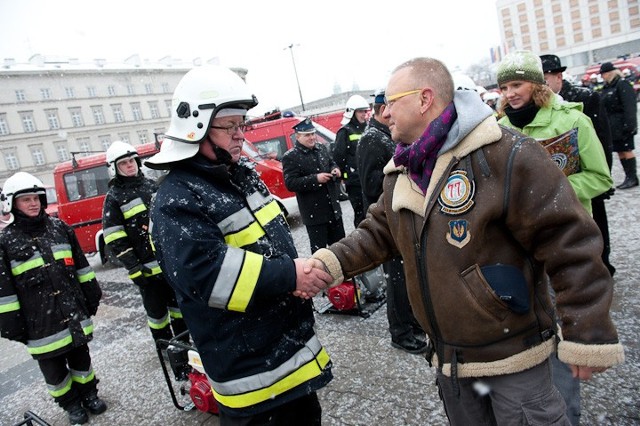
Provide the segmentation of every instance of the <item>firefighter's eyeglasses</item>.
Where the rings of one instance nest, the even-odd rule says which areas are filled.
[[[407,91],[399,93],[387,97],[386,94],[384,99],[387,106],[391,106],[394,102],[406,96],[418,93],[422,91],[422,89],[417,89],[413,90]]]
[[[210,128],[216,129],[223,130],[230,136],[236,134],[239,130],[244,133],[249,127],[249,126],[244,123],[239,123],[241,124],[236,124],[228,126],[222,127],[224,126],[217,126],[211,125]]]

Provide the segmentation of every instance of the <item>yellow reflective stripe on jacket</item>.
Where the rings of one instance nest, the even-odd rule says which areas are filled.
[[[119,225],[117,226],[110,227],[103,230],[103,234],[105,243],[108,244],[118,239],[123,238],[127,238],[128,236],[123,226]]]
[[[288,360],[273,370],[235,380],[222,383],[213,381],[213,393],[218,402],[231,408],[240,408],[258,404],[282,394],[322,374],[330,359],[328,354],[322,346],[316,336],[313,336],[304,348],[302,348]]]
[[[71,374],[67,374],[63,380],[63,381],[56,385],[47,384],[49,394],[55,398],[64,395],[71,390],[72,382]]]
[[[146,206],[141,198],[136,198],[128,203],[121,205],[119,209],[123,212],[124,219],[128,219],[136,215],[147,210]]]
[[[259,210],[255,214],[257,219],[260,224],[264,226],[274,219],[280,215],[281,210],[277,202],[274,200]]]
[[[69,329],[67,328],[53,335],[36,340],[29,340],[27,344],[28,352],[32,355],[38,355],[53,352],[72,343],[72,337]],[[90,335],[93,331],[93,324],[90,318],[82,320],[81,324],[85,335]]]
[[[95,272],[93,271],[91,267],[86,267],[80,269],[76,271],[78,280],[80,283],[84,283],[92,280],[96,278]]]
[[[20,304],[18,300],[17,295],[9,295],[11,296],[0,297],[0,314],[10,312],[18,311],[20,308]]]
[[[222,309],[238,310],[244,312],[255,288],[262,265],[263,256],[234,247],[227,247],[219,272],[208,302],[209,306]]]
[[[36,251],[32,257],[24,262],[20,262],[15,260],[11,260],[11,271],[13,276],[17,276],[29,270],[44,266],[44,260],[39,252]]]
[[[51,249],[55,260],[60,260],[66,258],[71,258],[73,257],[72,253],[71,246],[70,244],[59,244],[51,246]]]
[[[359,141],[361,138],[362,134],[350,134],[349,137],[349,141]]]
[[[241,247],[252,244],[259,240],[265,233],[250,211],[246,207],[227,217],[218,224],[224,236],[226,244],[236,247]]]
[[[154,276],[162,273],[162,271],[160,267],[158,262],[155,260],[144,264],[144,266],[150,270],[152,271],[149,273],[143,273],[145,277],[152,276]]]

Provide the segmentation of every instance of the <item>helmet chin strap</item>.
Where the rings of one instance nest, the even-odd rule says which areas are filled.
[[[232,165],[232,157],[230,153],[214,144],[209,136],[206,141],[209,143],[212,150],[216,156],[218,162],[228,165]]]

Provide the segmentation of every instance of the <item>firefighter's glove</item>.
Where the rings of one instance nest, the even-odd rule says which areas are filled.
[[[141,265],[136,265],[135,267],[129,270],[129,278],[133,281],[136,286],[141,287],[147,284],[147,280],[144,274],[144,270],[145,268]]]

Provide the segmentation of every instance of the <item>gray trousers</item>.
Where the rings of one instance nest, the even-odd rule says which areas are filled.
[[[523,372],[505,375],[489,377],[457,379],[458,387],[455,387],[451,377],[444,376],[439,370],[437,374],[437,384],[450,424],[454,426],[481,425],[553,425],[572,426],[566,415],[566,407],[564,401],[552,382],[550,362],[547,360],[541,364]]]

